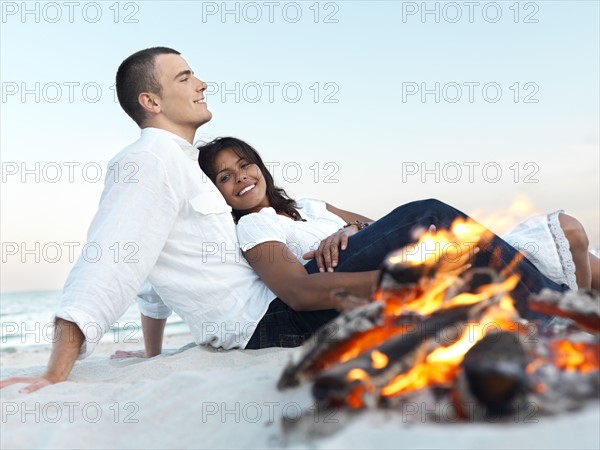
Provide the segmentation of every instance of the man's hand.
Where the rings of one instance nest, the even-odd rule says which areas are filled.
[[[78,326],[74,323],[57,317],[55,322],[54,335],[54,342],[47,370],[43,376],[33,377],[14,377],[0,382],[0,389],[13,384],[20,383],[29,383],[27,386],[19,390],[20,393],[31,393],[49,385],[64,381],[68,378],[85,338]]]
[[[59,380],[54,381],[44,376],[39,377],[13,377],[6,380],[0,382],[0,390],[10,385],[20,383],[28,383],[28,385],[18,391],[20,393],[30,393],[38,390],[51,384],[58,382]]]
[[[341,229],[323,240],[321,242],[317,250],[308,252],[302,256],[305,260],[316,258],[316,262],[320,272],[333,272],[338,263],[339,254],[339,250],[345,250],[347,247],[349,237],[359,232],[355,226],[350,226]]]
[[[114,354],[110,356],[110,359],[117,359],[138,358],[147,358],[146,353],[144,350],[131,351],[127,351],[117,350]]]

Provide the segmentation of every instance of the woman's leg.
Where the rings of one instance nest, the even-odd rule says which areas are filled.
[[[590,255],[588,251],[589,241],[586,233],[582,225],[578,220],[571,216],[562,213],[558,216],[560,225],[569,243],[570,250],[575,266],[575,275],[578,287],[584,289],[591,289],[592,277]]]
[[[467,217],[465,214],[438,200],[429,199],[408,203],[397,208],[358,233],[350,237],[347,249],[340,252],[338,265],[336,270],[343,272],[353,272],[375,270],[379,268],[386,255],[393,251],[415,242],[414,231],[417,227],[428,229],[433,223],[438,229],[448,228],[457,217]],[[318,272],[318,268],[315,262],[311,261],[305,265],[310,274]]]
[[[255,349],[275,347],[296,347],[301,345],[326,323],[335,318],[339,313],[335,310],[326,310],[302,312],[295,311],[278,298],[271,302],[267,311],[259,323],[245,349]]]

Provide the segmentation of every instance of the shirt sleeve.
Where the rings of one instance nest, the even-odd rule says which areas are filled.
[[[179,213],[180,203],[170,183],[163,161],[152,153],[144,151],[123,156],[116,163],[126,174],[131,174],[131,167],[135,168],[135,175],[125,178],[117,175],[114,170],[108,170],[99,206],[88,231],[87,242],[66,280],[61,301],[55,316],[76,323],[86,338],[80,351],[79,359],[89,356],[102,336],[133,302],[140,287],[155,264]],[[115,159],[108,164],[111,169],[115,169]],[[173,150],[181,151],[175,142]]]
[[[148,281],[145,281],[136,297],[138,308],[143,315],[155,319],[166,319],[172,314],[172,310],[167,306],[164,303],[161,298]]]
[[[238,223],[236,228],[240,247],[242,251],[247,251],[259,244],[271,241],[281,242],[286,244],[286,235],[280,220],[273,210],[268,211],[262,210],[261,212],[249,214],[241,218]]]
[[[325,214],[326,210],[326,202],[317,199],[309,198],[301,198],[296,200],[296,203],[299,208],[299,211],[301,215],[315,219],[317,219]]]
[[[341,217],[331,212],[327,208],[327,202],[318,199],[308,198],[302,198],[297,200],[297,205],[302,208],[299,213],[305,217],[323,223],[331,224],[332,232],[334,232],[345,225],[347,224]]]

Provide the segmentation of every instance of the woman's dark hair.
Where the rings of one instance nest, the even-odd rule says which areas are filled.
[[[244,141],[233,137],[221,137],[215,139],[207,144],[199,147],[199,156],[198,161],[203,172],[215,183],[218,170],[215,166],[215,159],[218,153],[225,149],[231,149],[238,157],[258,166],[264,178],[266,185],[266,195],[270,206],[278,213],[284,213],[297,221],[304,221],[298,211],[298,207],[295,201],[288,196],[284,189],[275,186],[273,178],[271,174],[266,167],[257,151],[250,145]],[[233,209],[233,215],[236,222],[243,216],[249,213],[248,211],[237,210]]]

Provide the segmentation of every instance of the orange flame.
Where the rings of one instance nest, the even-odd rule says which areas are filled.
[[[571,342],[565,339],[559,339],[551,342],[549,345],[553,358],[553,363],[562,370],[567,371],[585,373],[600,370],[600,343]]]
[[[406,263],[410,265],[425,265],[429,266],[438,265],[441,269],[450,267],[457,267],[466,262],[473,254],[474,249],[481,240],[489,237],[489,232],[486,228],[474,221],[467,219],[457,218],[448,230],[443,229],[424,233],[416,244],[410,244],[403,248],[400,252],[389,259],[390,264]]]
[[[319,357],[311,366],[311,370],[318,372],[338,363],[344,363],[358,356],[397,335],[407,332],[413,331],[413,325],[395,326],[388,325],[374,328],[360,333],[355,334],[345,341],[339,344]]]
[[[488,334],[499,330],[510,331],[515,329],[515,311],[511,297],[504,296],[498,304],[487,309],[479,323],[467,324],[459,339],[451,345],[437,348],[427,355],[422,361],[418,363],[407,373],[399,375],[380,391],[382,396],[392,396],[422,388],[426,386],[444,384],[452,381],[458,373],[459,367],[467,351]],[[490,290],[496,285],[489,285]]]

